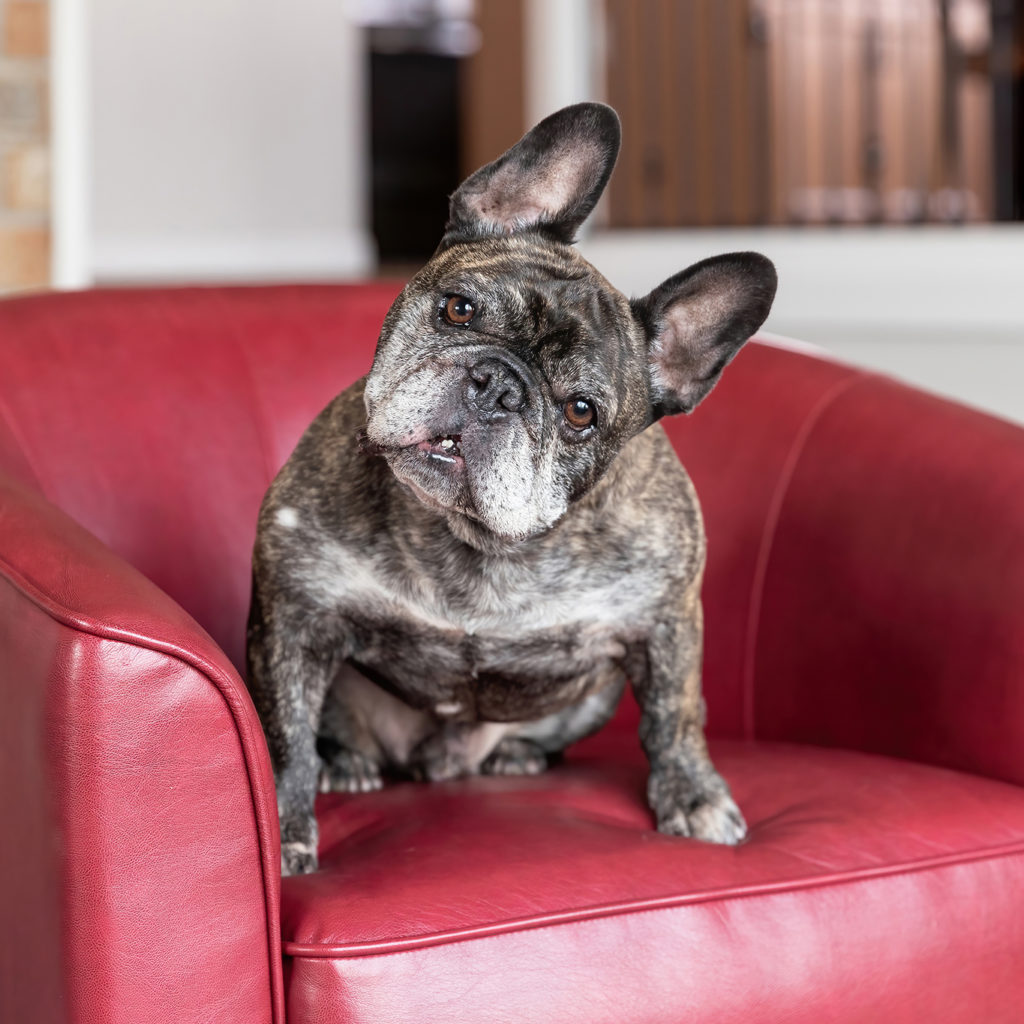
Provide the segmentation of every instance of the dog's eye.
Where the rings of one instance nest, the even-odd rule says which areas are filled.
[[[468,324],[475,317],[476,310],[472,301],[463,295],[452,295],[447,297],[443,310],[443,315],[448,322],[460,326]]]
[[[577,430],[583,430],[593,425],[596,418],[596,411],[594,407],[587,399],[580,397],[575,397],[568,400],[563,407],[563,412],[566,420],[570,426]]]

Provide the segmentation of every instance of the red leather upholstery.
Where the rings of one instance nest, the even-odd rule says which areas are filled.
[[[675,841],[651,832],[644,806],[645,765],[636,745],[572,759],[546,776],[527,780],[487,779],[434,788],[400,785],[372,799],[333,797],[323,801],[322,871],[284,881],[284,950],[293,956],[288,997],[289,1018],[301,1021],[510,1021],[546,1024],[687,1021],[746,1024],[752,1021],[1019,1021],[1024,930],[1019,894],[1024,892],[1024,791],[1014,786],[877,756],[799,746],[721,741],[712,750],[752,826],[749,840],[735,850]]]
[[[255,511],[271,477],[321,405],[364,370],[394,286],[100,292],[0,302],[0,909],[0,1020],[109,1022],[252,1021],[318,1021],[1018,1021],[1024,1000],[1024,686],[1024,431],[849,367],[764,345],[747,347],[697,414],[669,427],[702,496],[709,535],[706,684],[715,753],[751,823],[751,839],[735,851],[662,838],[649,830],[632,703],[556,771],[535,780],[486,779],[321,801],[323,871],[280,885],[272,779],[254,711],[239,677]]]
[[[310,419],[337,390],[364,369],[395,287],[357,289],[302,289],[80,294],[0,302],[0,701],[13,713],[0,715],[0,790],[4,800],[0,888],[13,927],[0,942],[0,1020],[113,1022],[284,1019],[278,912],[279,850],[273,783],[258,721],[235,667],[242,659],[255,514],[263,491]],[[338,340],[359,336],[358,349]]]
[[[850,388],[825,410],[802,452],[785,494],[765,575],[756,656],[755,710],[757,735],[884,752],[1024,784],[1024,456],[1019,428],[889,381],[865,380]],[[782,641],[793,623],[800,623],[798,643]],[[828,700],[819,699],[826,678]],[[835,452],[852,453],[838,461]]]

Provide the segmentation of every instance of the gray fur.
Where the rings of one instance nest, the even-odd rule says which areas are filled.
[[[705,750],[700,682],[702,624],[699,594],[705,555],[703,525],[692,485],[655,418],[694,407],[768,311],[775,273],[764,257],[741,253],[697,265],[632,304],[579,255],[567,241],[600,194],[618,149],[617,119],[608,108],[585,104],[554,114],[499,160],[473,175],[452,199],[452,221],[435,257],[412,279],[387,315],[370,375],[337,397],[311,425],[266,495],[259,517],[249,632],[249,683],[265,728],[278,787],[285,873],[316,868],[315,791],[319,788],[368,791],[393,774],[436,780],[477,773],[530,773],[608,720],[629,677],[642,707],[641,740],[651,764],[649,795],[659,830],[719,842],[738,842],[744,822]],[[562,414],[567,401],[581,395],[598,411],[595,425],[578,432]],[[476,314],[462,327],[445,319],[445,301],[453,295],[470,297]]]

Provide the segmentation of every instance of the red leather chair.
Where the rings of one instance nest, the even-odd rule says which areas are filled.
[[[633,706],[544,777],[393,786],[380,793],[322,799],[322,870],[281,883],[273,781],[258,720],[240,676],[256,510],[266,486],[315,412],[366,368],[393,286],[115,291],[22,298],[0,302],[0,972],[0,1019],[20,1022],[546,1022],[1020,1022],[1024,1007],[1024,430],[849,366],[765,344],[750,344],[696,414],[667,424],[703,498],[708,530],[706,689],[713,753],[751,824],[748,841],[734,849],[663,837],[651,830]]]

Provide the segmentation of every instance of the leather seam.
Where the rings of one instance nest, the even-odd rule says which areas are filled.
[[[39,493],[50,500],[51,496],[44,484],[35,462],[31,455],[29,447],[23,434],[16,424],[10,412],[7,402],[0,395],[0,418],[9,434],[16,444],[21,455],[35,480]]]
[[[40,586],[0,556],[0,576],[18,593],[63,626],[103,640],[119,642],[165,655],[181,662],[203,675],[221,696],[234,725],[245,768],[261,865],[267,938],[272,1019],[277,1024],[284,1023],[284,993],[277,967],[281,965],[280,928],[274,929],[268,881],[279,867],[268,854],[260,827],[260,817],[249,749],[252,739],[251,732],[241,720],[228,696],[227,688],[218,681],[221,670],[201,656],[171,643],[154,638],[133,636],[59,604]]]
[[[743,719],[743,739],[750,740],[756,739],[755,718],[755,706],[756,643],[759,631],[764,587],[768,568],[782,509],[798,464],[815,429],[824,414],[838,398],[857,384],[868,379],[875,379],[877,375],[862,371],[855,371],[834,384],[821,395],[800,426],[790,446],[773,491],[765,520],[751,584],[744,643],[744,655],[742,671]]]
[[[331,946],[290,942],[282,942],[282,953],[294,959],[323,960],[391,956],[454,943],[491,938],[532,930],[578,924],[610,917],[622,917],[734,900],[793,893],[884,878],[902,877],[926,871],[1003,859],[1024,853],[1024,841],[1005,846],[928,858],[901,864],[853,870],[806,880],[756,884],[738,889],[720,889],[701,893],[601,905],[531,918],[516,918],[481,926],[407,938]]]

